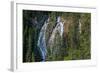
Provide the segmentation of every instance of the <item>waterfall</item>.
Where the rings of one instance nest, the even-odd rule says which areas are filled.
[[[59,39],[58,40],[62,39],[63,32],[64,30],[63,24],[64,25],[62,21],[61,20],[60,16],[58,16],[56,21],[56,25],[54,29],[53,30],[48,42],[48,46],[50,50],[50,52],[49,56],[50,54],[53,58],[53,56],[57,56],[59,54],[58,51],[59,50],[62,48],[58,48],[57,49],[58,45],[57,44],[57,39],[55,42],[55,38],[59,36],[62,37]],[[61,47],[61,45],[59,45],[59,47]],[[55,34],[60,33],[57,35]],[[57,47],[53,47],[56,46],[57,46]],[[60,42],[59,41],[59,43],[60,43]]]
[[[42,27],[39,34],[38,43],[37,43],[37,46],[39,47],[41,53],[42,61],[45,61],[46,60],[46,56],[47,56],[47,45],[46,45],[46,37],[45,37],[46,36],[46,30],[49,23],[49,18],[45,21],[44,25]],[[56,36],[57,31],[62,38],[63,33],[64,30],[63,30],[63,22],[61,20],[60,16],[57,17],[56,25],[55,28],[53,29],[52,33],[49,39],[48,44],[50,46],[51,54],[53,54],[53,50],[52,47],[55,43],[54,43],[54,40]],[[56,54],[57,52],[55,52]],[[56,51],[56,50],[55,51]]]
[[[45,61],[46,57],[46,53],[47,51],[46,46],[45,35],[47,27],[48,26],[49,18],[45,21],[45,22],[40,31],[40,32],[37,45],[40,49],[42,58],[42,61]]]
[[[49,40],[49,43],[53,43],[54,39],[56,35],[56,32],[59,31],[61,37],[62,37],[64,29],[63,25],[64,25],[62,21],[61,20],[60,16],[57,17],[57,22],[56,26],[53,30],[53,31]]]
[[[81,35],[81,24],[82,26],[80,19],[79,20],[79,31]]]
[[[63,25],[64,25],[63,22],[62,22],[60,17],[58,17],[57,20],[57,26],[60,26],[58,29],[59,32],[61,37],[62,37],[64,29],[63,31],[64,28]]]

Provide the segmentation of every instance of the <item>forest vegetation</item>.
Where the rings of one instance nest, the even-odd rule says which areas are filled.
[[[45,26],[47,29],[45,29],[45,39],[46,51],[45,61],[57,61],[78,60],[82,60],[91,59],[91,13],[87,13],[69,12],[62,12],[44,11],[39,11],[27,10],[23,10],[23,62],[41,62],[42,60],[41,56],[42,57],[43,57],[40,49],[38,45],[37,46],[39,38],[41,30],[44,24],[46,25],[46,21],[48,21],[47,24],[48,24],[47,27]],[[55,27],[56,29],[57,21],[57,17],[60,17],[63,24],[63,33],[61,37],[59,33],[59,32],[55,30],[54,32]],[[52,38],[53,36],[54,36],[53,40]],[[49,17],[49,21],[48,19]],[[52,39],[52,41],[50,40]]]

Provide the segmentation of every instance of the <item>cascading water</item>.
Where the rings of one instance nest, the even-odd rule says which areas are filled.
[[[63,22],[61,21],[61,17],[59,16],[57,17],[56,25],[55,28],[53,29],[52,33],[49,39],[49,37],[48,45],[50,49],[50,52],[51,54],[50,55],[53,57],[54,56],[58,54],[58,52],[61,48],[60,49],[61,45],[57,45],[57,41],[62,39],[62,35],[63,35],[64,27],[63,26],[64,25]],[[61,38],[55,40],[56,37],[60,36]],[[59,34],[58,35],[56,35],[58,31]],[[60,44],[61,42],[59,42]],[[55,45],[56,47],[54,47]],[[58,48],[57,48],[58,47]]]
[[[46,34],[46,30],[49,23],[49,17],[45,22],[40,31],[37,45],[39,48],[41,53],[42,61],[45,61],[46,59],[47,51],[46,40],[46,36],[45,38]],[[58,16],[57,19],[56,23],[57,23],[54,29],[53,30],[48,42],[49,47],[50,45],[50,50],[54,51],[52,49],[52,45],[54,45],[54,40],[56,36],[56,33],[59,32],[59,34],[62,38],[63,32],[63,25],[64,25],[62,21],[61,20],[60,16]],[[57,52],[56,51],[56,53],[57,53]]]
[[[42,58],[42,61],[45,61],[46,57],[46,53],[47,51],[46,46],[45,35],[48,24],[49,20],[49,17],[45,22],[40,31],[40,32],[38,40],[38,44],[37,44],[40,49],[41,54]]]
[[[62,22],[60,17],[58,17],[57,20],[57,26],[61,26],[57,28],[59,29],[58,30],[62,38],[63,32],[64,31],[63,28],[64,28],[63,25],[64,25],[63,22]]]
[[[61,20],[60,16],[57,17],[57,22],[56,26],[53,30],[52,34],[49,40],[49,43],[52,43],[53,42],[56,35],[55,35],[57,31],[59,31],[61,38],[63,34],[64,29],[63,31],[64,27],[62,26],[64,25],[62,21]]]
[[[81,35],[81,24],[82,26],[80,19],[79,20],[79,31]]]

